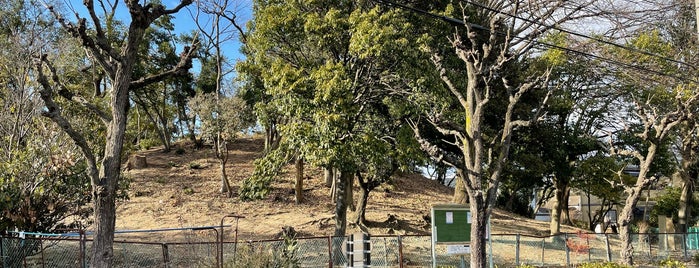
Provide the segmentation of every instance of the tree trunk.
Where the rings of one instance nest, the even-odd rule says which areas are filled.
[[[228,150],[226,141],[221,137],[221,133],[217,133],[217,135],[214,141],[214,148],[216,156],[219,160],[219,165],[221,182],[221,186],[220,193],[227,193],[227,197],[232,197],[232,193],[225,166],[227,162],[228,158]]]
[[[334,177],[332,169],[323,167],[325,182],[325,186],[330,188],[333,184],[333,181]]]
[[[103,187],[111,188],[111,186],[104,185],[93,185],[94,210],[95,224],[96,228],[92,250],[92,267],[111,267],[113,259],[113,251],[112,247],[114,238],[115,222],[116,215],[115,212],[115,194],[111,189],[104,189]],[[102,177],[102,179],[111,180],[115,180],[115,178]]]
[[[486,240],[487,220],[488,216],[486,210],[485,202],[483,201],[481,196],[475,196],[470,198],[469,199],[470,203],[471,223],[471,239],[470,246],[471,250],[470,267],[477,268],[486,268]]]
[[[368,183],[364,183],[360,182],[360,190],[361,188],[359,199],[357,215],[355,222],[358,225],[365,226],[366,224],[366,220],[365,216],[366,206],[367,204],[370,191]]]
[[[350,211],[356,211],[356,207],[354,203],[353,190],[354,181],[353,176],[353,172],[349,177],[348,179],[344,180],[346,184],[346,189],[345,187],[346,194],[347,204]]]
[[[566,196],[567,183],[560,179],[557,179],[556,182],[555,192],[553,201],[553,205],[551,209],[550,216],[550,235],[556,235],[560,233],[561,215],[562,210],[565,203],[564,201]]]
[[[633,266],[633,252],[634,248],[631,242],[630,231],[630,225],[632,221],[633,217],[633,208],[635,208],[636,204],[640,197],[641,191],[642,193],[642,188],[637,186],[632,189],[630,194],[626,197],[625,204],[619,218],[619,231],[621,243],[621,261],[625,264]]]
[[[464,204],[468,203],[468,196],[464,179],[462,176],[458,175],[457,174],[457,178],[455,180],[455,186],[454,195],[452,199],[452,202],[456,204]]]
[[[265,144],[264,153],[268,153],[277,148],[279,144],[279,133],[276,128],[276,123],[272,122],[270,122],[268,127],[265,128]]]
[[[570,189],[567,184],[564,195],[564,196],[561,203],[561,212],[562,210],[561,217],[562,215],[561,223],[569,225],[573,224],[571,220],[569,206]]]
[[[304,161],[301,157],[297,157],[295,165],[296,169],[295,191],[295,204],[301,204],[303,201],[303,188],[304,166]]]
[[[515,189],[508,193],[509,195],[505,204],[505,210],[508,211],[514,211],[514,203],[516,199],[517,195],[516,194],[517,189]]]
[[[223,159],[219,159],[219,164],[221,183],[221,190],[220,188],[221,193],[226,193],[228,197],[232,197],[232,193],[226,170],[225,165],[227,161]]]
[[[196,116],[192,116],[192,118],[187,118],[186,123],[186,125],[188,133],[189,140],[192,141],[197,149],[201,148],[203,145],[203,141],[197,139],[195,130],[196,122]]]
[[[679,208],[678,213],[678,226],[679,232],[686,233],[687,231],[689,219],[691,219],[691,207],[693,200],[693,182],[692,178],[683,178],[682,180],[683,182],[681,192]]]
[[[334,236],[338,237],[341,236],[345,236],[346,232],[347,213],[348,203],[347,197],[348,199],[349,190],[347,186],[349,185],[348,181],[352,179],[354,173],[347,171],[339,171],[339,180],[336,184],[337,193],[336,194],[335,219],[336,220],[335,227],[335,231]]]
[[[693,139],[686,139],[683,143],[681,154],[682,155],[681,168],[677,173],[682,184],[682,190],[680,200],[680,205],[678,213],[679,218],[678,225],[680,232],[687,232],[688,224],[692,213],[691,209],[693,201],[694,181],[697,177],[696,161],[696,153],[695,151],[697,146],[692,143]]]
[[[116,190],[120,176],[121,158],[126,127],[129,102],[129,89],[131,78],[131,73],[136,51],[128,51],[124,54],[133,56],[127,58],[125,66],[117,71],[116,80],[114,81],[113,92],[111,96],[112,119],[107,126],[106,138],[104,155],[99,172],[99,178],[92,180],[92,184],[96,230],[93,243],[92,260],[92,267],[111,267],[113,259],[113,245],[116,213],[115,202]],[[126,46],[135,50],[137,46]]]

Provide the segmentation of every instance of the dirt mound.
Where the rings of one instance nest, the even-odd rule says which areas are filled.
[[[272,185],[273,189],[266,200],[242,202],[235,198],[228,198],[219,192],[220,188],[219,166],[210,148],[197,149],[190,143],[177,143],[171,152],[164,152],[159,148],[138,152],[148,162],[147,167],[125,171],[130,181],[130,199],[118,202],[116,230],[132,230],[178,228],[219,225],[225,215],[233,214],[245,217],[238,221],[240,239],[253,240],[274,238],[284,226],[292,226],[300,236],[328,236],[334,232],[334,205],[330,197],[330,189],[325,186],[321,169],[306,168],[307,178],[304,182],[304,204],[294,205],[293,165],[287,166],[279,179]],[[431,204],[448,202],[454,190],[416,174],[398,174],[391,183],[380,187],[370,194],[366,215],[369,231],[373,234],[429,234],[429,213]],[[255,160],[263,154],[263,139],[245,138],[230,144],[230,158],[226,167],[235,194],[241,181],[252,174]],[[147,235],[135,235],[147,240],[160,239],[164,236],[171,238],[181,238],[180,232],[160,232]],[[235,219],[225,217],[223,225],[234,225]],[[358,227],[350,225],[347,233],[358,232]],[[226,229],[226,240],[232,235],[231,229]],[[356,215],[350,211],[347,219],[353,219]],[[355,200],[358,196],[358,189],[355,189]],[[126,236],[118,234],[117,239]]]

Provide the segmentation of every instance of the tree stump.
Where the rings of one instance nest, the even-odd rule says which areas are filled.
[[[128,170],[135,169],[140,169],[145,168],[147,167],[147,163],[146,156],[140,155],[133,155],[129,160],[127,164],[127,168]]]

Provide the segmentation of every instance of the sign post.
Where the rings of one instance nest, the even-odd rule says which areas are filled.
[[[464,256],[470,254],[471,228],[472,219],[469,204],[436,204],[432,206],[431,214],[432,240],[432,257],[433,267],[437,267],[436,248],[436,244],[445,245],[447,249],[447,254],[452,255],[461,255],[461,266],[465,268]]]

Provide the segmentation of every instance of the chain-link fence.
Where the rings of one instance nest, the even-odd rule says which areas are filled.
[[[323,237],[257,241],[223,242],[217,240],[215,236],[211,235],[178,243],[157,243],[126,241],[114,241],[114,263],[116,267],[268,267],[280,265],[286,267],[291,263],[300,267],[349,267],[350,253],[346,237]],[[489,261],[498,267],[511,267],[525,264],[542,267],[561,266],[574,266],[582,263],[608,261],[618,261],[621,243],[617,234],[596,234],[578,233],[542,237],[514,234],[493,234],[486,247]],[[0,237],[1,267],[87,267],[91,263],[90,256],[92,241],[86,237],[46,235],[19,237]],[[429,267],[433,266],[432,251],[432,241],[430,236],[371,236],[370,241],[370,267]],[[683,234],[634,234],[631,239],[634,250],[634,261],[639,264],[655,264],[664,259],[689,260],[699,253],[699,233]],[[469,256],[448,254],[446,245],[437,244],[435,250],[435,262],[438,267],[457,267],[468,266]]]

